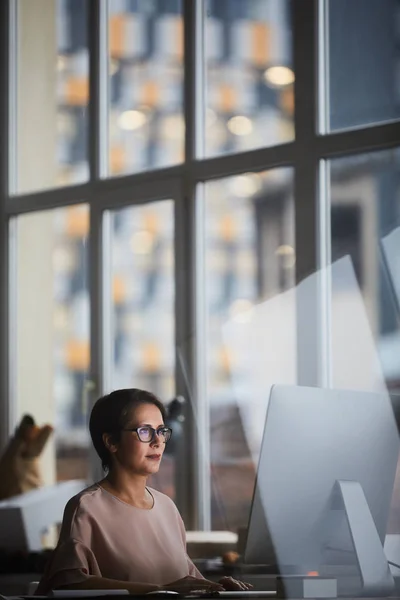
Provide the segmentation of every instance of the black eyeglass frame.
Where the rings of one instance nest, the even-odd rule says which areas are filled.
[[[123,428],[122,431],[127,431],[136,433],[140,442],[145,443],[151,443],[155,438],[156,433],[158,438],[160,438],[160,432],[165,431],[163,432],[169,431],[169,437],[166,441],[165,438],[162,442],[166,444],[171,438],[172,434],[172,429],[168,427],[164,426],[160,427],[157,430],[150,426],[142,426],[135,428]],[[152,433],[150,440],[146,441],[140,438],[139,430],[146,429],[151,431]]]

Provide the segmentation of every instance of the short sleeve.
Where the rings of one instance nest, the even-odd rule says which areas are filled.
[[[95,556],[90,548],[81,542],[73,538],[69,538],[57,546],[51,557],[37,590],[37,595],[46,595],[53,589],[80,583],[92,576],[96,576],[101,577],[101,573]]]

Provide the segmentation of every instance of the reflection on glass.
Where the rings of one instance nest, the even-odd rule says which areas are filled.
[[[125,208],[111,212],[111,248],[112,324],[113,354],[112,363],[112,389],[132,387],[148,390],[155,394],[164,402],[170,402],[175,392],[174,371],[175,367],[174,272],[174,201],[167,200]],[[174,462],[171,455],[165,454],[160,472],[154,479],[153,486],[174,497]]]
[[[347,258],[349,265],[347,275],[334,278],[332,284],[332,373],[334,386],[345,388],[372,389],[386,388],[392,393],[400,394],[400,367],[398,359],[400,352],[400,318],[397,294],[400,271],[394,267],[400,261],[400,154],[398,149],[334,159],[330,164],[331,176],[331,213],[332,261]],[[400,496],[398,491],[394,495],[388,527],[389,532],[399,532]],[[400,490],[400,463],[395,490]]]
[[[294,106],[293,91],[294,75],[292,61],[290,0],[250,0],[246,1],[216,0],[203,0],[206,4],[205,45],[206,59],[206,95],[205,138],[206,155],[210,156],[253,149],[290,141],[294,138],[293,115]]]
[[[56,0],[52,2],[45,0],[18,0],[18,33],[17,64],[18,68],[17,109],[17,191],[28,192],[81,182],[88,179],[88,156],[87,152],[89,87],[88,83],[89,63],[88,59],[87,0],[76,1]]]
[[[328,9],[328,30],[326,34],[329,50],[329,125],[332,130],[371,124],[400,118],[400,95],[398,81],[400,54],[400,31],[398,26],[400,15],[400,4],[394,0],[355,0],[350,3],[345,0],[329,0]]]
[[[50,423],[56,430],[45,452],[43,470],[47,483],[77,478],[87,478],[89,474],[89,437],[87,429],[87,379],[90,358],[89,345],[89,309],[87,259],[87,244],[89,229],[89,212],[86,205],[82,205],[19,216],[17,224],[17,296],[16,319],[17,364],[15,385],[16,391],[16,415],[18,419],[27,412],[32,414],[38,424]]]
[[[264,320],[263,307],[277,299],[277,295],[293,286],[295,281],[294,210],[291,169],[278,169],[260,173],[248,173],[205,184],[205,239],[206,243],[205,270],[207,274],[206,298],[207,322],[207,394],[210,402],[212,493],[212,528],[236,530],[247,525],[255,474],[254,453],[260,449],[254,447],[253,425],[251,415],[257,414],[259,423],[264,423],[266,404],[269,393],[266,380],[285,383],[286,357],[295,360],[295,346],[285,334],[286,322],[294,332],[295,313],[293,305],[287,304],[284,322],[269,317],[277,308],[276,304],[267,315],[271,329],[259,327],[260,337],[256,338],[248,354],[243,348],[242,339],[248,340],[248,332],[259,318]],[[260,405],[251,404],[253,386],[258,384],[253,378],[265,384],[265,392]],[[246,397],[250,401],[245,407],[240,400]],[[246,371],[249,366],[253,374],[247,378]],[[265,355],[265,342],[271,342]],[[282,342],[280,355],[278,336]]]
[[[183,67],[183,29],[181,0],[140,0],[122,3],[118,0],[109,0],[109,70],[110,92],[109,121],[109,171],[111,175],[119,175],[176,164],[184,160],[184,127],[182,103]]]

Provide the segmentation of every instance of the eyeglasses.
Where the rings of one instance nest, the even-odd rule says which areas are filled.
[[[149,426],[144,426],[136,428],[124,428],[123,431],[136,432],[138,437],[141,442],[146,443],[150,443],[154,438],[156,434],[159,439],[163,442],[167,443],[171,437],[172,433],[172,429],[164,426],[157,429],[157,430]]]

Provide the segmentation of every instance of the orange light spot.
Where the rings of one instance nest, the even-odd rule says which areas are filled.
[[[74,238],[84,238],[88,235],[89,231],[90,223],[90,217],[88,208],[85,204],[85,206],[73,206],[67,208],[67,220],[66,227],[67,235]]]
[[[66,358],[65,362],[69,369],[73,371],[86,371],[89,369],[90,361],[90,349],[88,341],[74,340],[69,340],[66,346],[65,350],[66,354]]]
[[[111,146],[110,151],[110,165],[111,173],[114,175],[122,173],[124,171],[126,164],[126,157],[124,148],[120,146]]]
[[[89,82],[87,77],[70,77],[66,83],[66,87],[65,94],[67,102],[72,105],[79,106],[86,106],[88,102],[89,96]]]
[[[319,572],[317,571],[311,571],[307,573],[307,576],[314,577],[315,577],[319,576]]]
[[[219,101],[220,107],[223,112],[229,113],[234,111],[237,106],[237,95],[236,91],[232,85],[222,83],[219,88],[219,94],[220,96]]]
[[[110,53],[112,57],[120,57],[124,55],[125,48],[124,45],[124,33],[125,29],[126,17],[122,14],[117,14],[110,17],[109,22],[109,43]]]
[[[268,25],[261,23],[254,22],[252,28],[252,57],[255,64],[261,67],[263,67],[269,62],[270,58],[270,46],[271,38],[270,31]]]

